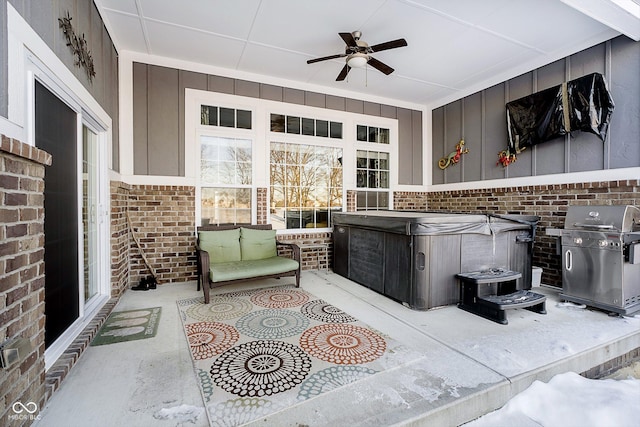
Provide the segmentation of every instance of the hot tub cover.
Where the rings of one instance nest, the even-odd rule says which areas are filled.
[[[352,226],[409,235],[431,235],[454,234],[466,234],[471,233],[489,235],[501,232],[520,229],[528,229],[537,223],[540,217],[525,215],[504,215],[500,216],[494,215],[455,213],[404,211],[360,211],[354,212],[335,213],[332,217],[334,226]]]

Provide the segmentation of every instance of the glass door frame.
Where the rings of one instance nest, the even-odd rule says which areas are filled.
[[[45,370],[49,369],[72,343],[110,298],[111,289],[110,260],[110,230],[110,204],[108,182],[108,127],[83,102],[34,56],[28,55],[26,63],[27,104],[27,125],[30,144],[35,146],[34,136],[35,132],[35,84],[36,80],[67,105],[76,113],[76,138],[78,146],[76,163],[77,173],[78,245],[78,263],[79,287],[78,300],[79,316],[64,333],[45,349]],[[97,235],[96,260],[97,293],[85,303],[84,256],[84,232],[82,219],[83,195],[83,132],[84,126],[96,135],[97,162],[96,185],[96,194],[98,201],[96,208]]]

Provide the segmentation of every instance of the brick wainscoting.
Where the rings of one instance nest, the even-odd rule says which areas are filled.
[[[125,289],[138,283],[140,279],[151,274],[135,241],[129,227],[129,221],[149,263],[154,270],[159,283],[182,282],[196,280],[195,239],[195,187],[185,186],[132,185],[113,180],[110,184],[111,200],[111,273],[112,297],[119,297]],[[324,269],[331,265],[332,253],[331,233],[325,232],[313,233],[305,232],[279,236],[279,240],[301,244],[327,244],[327,252],[316,249],[305,249],[302,253],[302,269]],[[268,210],[267,188],[257,188],[257,202],[258,224],[266,223]]]
[[[124,183],[115,181],[111,181],[110,186],[110,234],[111,284],[111,296],[118,299],[129,285],[129,253],[130,235],[127,219],[128,199],[130,191],[130,186]]]
[[[194,233],[195,215],[195,188],[190,186],[133,185],[129,189],[127,212],[133,230],[149,263],[154,270],[158,283],[184,282],[196,279],[195,237]],[[129,232],[130,261],[129,265],[130,273],[129,284],[135,284],[142,278],[152,273],[147,266],[133,236]]]
[[[123,283],[134,284],[143,276],[150,274],[128,230],[126,216],[128,212],[135,230],[150,262],[155,268],[161,282],[195,280],[194,236],[195,189],[191,187],[171,186],[129,186],[119,183],[112,183],[112,283],[114,296],[123,289]],[[437,192],[395,192],[394,205],[397,210],[441,211],[472,213],[519,214],[540,216],[535,243],[534,264],[543,268],[543,283],[561,287],[561,261],[556,252],[556,239],[545,235],[545,228],[563,228],[566,210],[570,204],[640,204],[640,180],[528,186]],[[313,269],[331,264],[332,244],[331,233],[298,233],[279,236],[280,240],[308,244],[324,243],[328,245],[327,259],[321,256],[320,265],[315,251],[303,251],[303,269]],[[267,188],[258,188],[258,223],[266,223],[267,211]],[[355,191],[347,191],[347,210],[355,210]],[[128,253],[129,261],[124,262],[122,253]]]
[[[29,354],[21,356],[19,361],[7,369],[0,369],[0,424],[10,426],[30,425],[32,421],[18,417],[11,409],[15,402],[29,403],[34,401],[41,409],[45,402],[44,326],[44,184],[45,166],[51,164],[52,158],[47,152],[1,135],[0,154],[0,342],[18,337],[29,340],[32,348]]]
[[[497,188],[474,190],[461,190],[441,192],[397,192],[394,196],[397,209],[440,211],[472,213],[540,215],[534,249],[533,264],[543,268],[542,282],[560,287],[562,283],[561,270],[561,259],[556,253],[556,238],[545,235],[545,228],[563,228],[565,215],[569,205],[640,205],[640,180],[622,180],[616,181]]]

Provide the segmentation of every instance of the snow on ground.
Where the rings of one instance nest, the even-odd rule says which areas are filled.
[[[467,427],[499,427],[503,426],[536,427],[553,427],[557,426],[568,427],[637,427],[640,423],[640,380],[632,377],[619,380],[614,379],[592,380],[571,372],[554,376],[548,383],[536,381],[527,389],[513,398],[502,408],[464,425]]]

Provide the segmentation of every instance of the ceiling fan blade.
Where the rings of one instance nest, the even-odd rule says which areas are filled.
[[[317,58],[313,59],[307,61],[307,64],[310,64],[318,62],[332,59],[339,58],[347,56],[346,52],[345,54],[337,54],[324,57]]]
[[[336,81],[342,81],[345,79],[351,68],[349,65],[345,64],[345,65],[336,79]]]
[[[392,74],[391,73],[395,70],[394,69],[385,64],[378,60],[372,57],[368,60],[368,64],[380,71],[386,75]]]
[[[343,39],[347,46],[352,47],[356,47],[358,46],[354,37],[352,33],[339,33],[340,37]]]
[[[407,46],[407,41],[403,38],[378,44],[374,45],[369,48],[372,52],[379,52],[385,50],[401,47]]]

